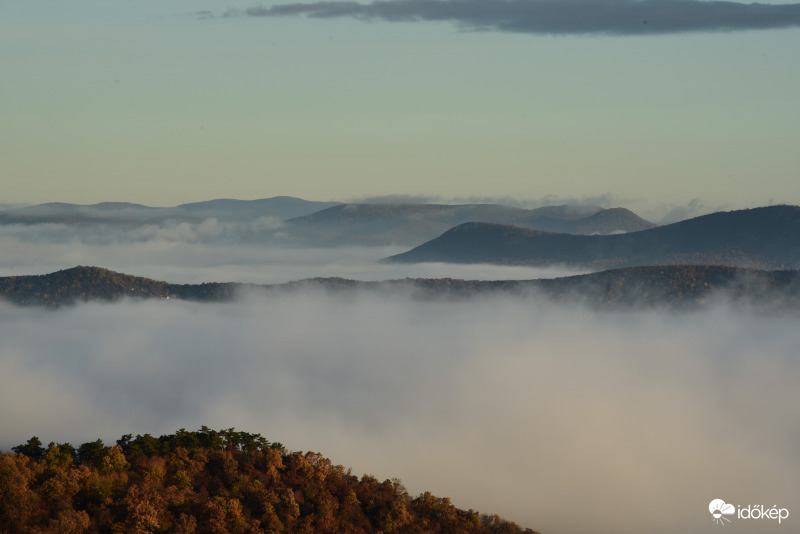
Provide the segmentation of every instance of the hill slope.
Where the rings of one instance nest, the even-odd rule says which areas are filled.
[[[455,227],[440,236],[405,253],[390,257],[385,261],[398,262],[510,263],[539,265],[574,264],[599,268],[645,265],[676,264],[710,264],[771,269],[800,267],[800,206],[772,206],[754,209],[715,213],[664,226],[621,235],[593,236],[559,234],[537,231],[519,227],[484,223],[467,223]]]
[[[174,298],[205,301],[217,301],[230,299],[240,284],[222,283],[212,283],[188,285],[174,284],[114,272],[103,268],[80,266],[43,275],[31,275],[0,277],[0,295],[14,304],[54,307],[72,304],[81,301],[114,301],[124,298]]]
[[[448,498],[439,498],[427,492],[412,498],[398,479],[380,481],[366,474],[360,478],[318,453],[287,452],[280,443],[271,443],[260,435],[229,430],[215,431],[204,427],[191,433],[184,429],[162,437],[124,435],[114,446],[106,447],[100,439],[75,446],[51,443],[46,450],[36,436],[14,449],[17,454],[0,453],[2,499],[0,503],[0,533],[38,532],[42,534],[126,532],[166,532],[203,534],[280,532],[353,533],[393,532],[415,534],[438,532],[536,534],[495,516],[457,509]]]

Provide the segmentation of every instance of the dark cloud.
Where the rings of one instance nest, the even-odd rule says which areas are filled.
[[[710,31],[730,31],[787,28],[800,25],[800,4],[768,4],[689,0],[406,0],[380,0],[364,4],[350,1],[280,4],[269,7],[257,7],[227,12],[226,16],[272,17],[302,15],[319,18],[349,17],[366,20],[405,21],[448,21],[470,30],[493,31],[545,34],[586,34],[633,35]]]

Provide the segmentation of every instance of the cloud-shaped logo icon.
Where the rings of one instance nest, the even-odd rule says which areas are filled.
[[[723,516],[727,515],[731,515],[735,513],[735,509],[734,505],[725,503],[722,499],[714,499],[709,504],[709,511],[712,515],[714,522],[724,526],[726,521],[730,523],[730,519]]]

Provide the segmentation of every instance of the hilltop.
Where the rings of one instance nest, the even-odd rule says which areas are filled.
[[[18,305],[52,307],[67,305],[83,301],[115,301],[125,298],[175,298],[187,300],[208,301],[228,300],[233,297],[235,289],[242,284],[227,283],[175,284],[120,273],[97,267],[76,266],[76,267],[42,275],[29,275],[0,277],[0,294],[7,300]]]
[[[182,429],[168,436],[124,435],[112,446],[105,446],[101,440],[87,442],[77,447],[67,443],[50,443],[46,449],[37,436],[14,448],[16,454],[0,453],[0,533],[33,532],[44,534],[120,532],[227,533],[295,532],[312,533],[348,532],[354,534],[380,532],[415,533],[459,532],[470,533],[535,533],[493,515],[458,509],[447,499],[426,492],[412,498],[398,479],[380,481],[371,475],[355,476],[352,471],[316,453],[289,452],[279,443],[272,443],[260,435],[230,429],[217,431],[205,427],[193,432]]]

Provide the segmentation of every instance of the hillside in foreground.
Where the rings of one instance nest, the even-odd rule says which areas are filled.
[[[43,275],[0,277],[0,297],[15,305],[54,308],[89,301],[111,302],[127,299],[168,299],[213,302],[229,301],[244,293],[257,293],[267,298],[304,291],[322,291],[335,294],[375,293],[389,296],[403,294],[416,299],[463,299],[481,295],[503,295],[559,302],[578,302],[595,308],[632,309],[663,307],[686,309],[701,307],[721,297],[773,311],[800,310],[800,271],[792,270],[769,271],[710,265],[666,265],[624,268],[552,279],[482,281],[443,278],[435,279],[406,279],[375,282],[350,280],[341,278],[316,278],[282,284],[266,285],[229,283],[176,284],[123,274],[96,267],[77,267]]]
[[[412,498],[398,479],[380,481],[369,474],[359,477],[318,453],[287,452],[280,443],[271,443],[260,435],[230,430],[215,431],[204,427],[194,433],[181,429],[177,433],[160,437],[124,435],[114,446],[106,446],[99,440],[79,445],[50,443],[45,449],[37,436],[14,448],[14,453],[0,453],[0,533],[87,534],[110,532],[166,532],[182,534],[319,533],[535,533],[499,517],[456,508],[448,498],[440,498],[426,492]]]
[[[518,264],[527,265],[574,265],[598,269],[651,265],[707,264],[766,269],[792,269],[800,267],[800,206],[783,205],[709,214],[672,224],[624,234],[610,235],[576,235],[539,231],[521,227],[477,222],[466,223],[452,228],[438,237],[407,252],[390,257],[384,261],[406,263],[433,262]]]

